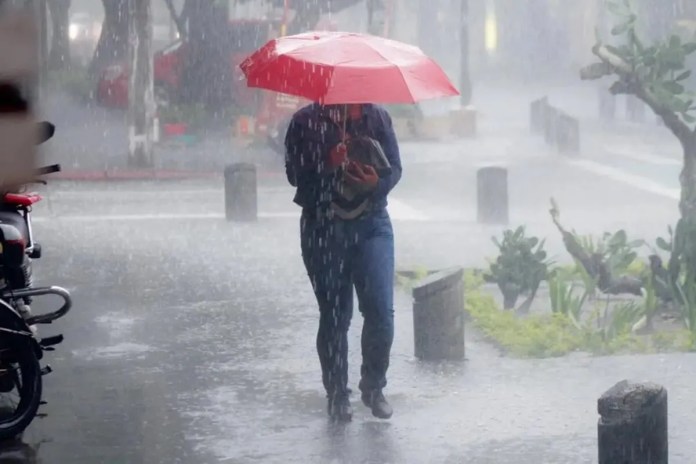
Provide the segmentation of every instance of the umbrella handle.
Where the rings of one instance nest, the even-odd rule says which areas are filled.
[[[343,128],[342,137],[342,141],[344,145],[346,141],[347,117],[348,119],[348,106],[346,103],[344,106]]]

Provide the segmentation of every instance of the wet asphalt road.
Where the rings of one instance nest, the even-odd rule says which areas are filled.
[[[56,371],[45,379],[45,416],[37,419],[14,449],[0,451],[0,463],[236,463],[587,463],[596,461],[596,398],[617,381],[627,378],[658,381],[669,389],[672,463],[690,463],[696,410],[692,389],[696,376],[694,355],[593,358],[581,354],[558,360],[521,361],[502,358],[473,332],[467,334],[467,363],[426,364],[414,360],[410,298],[399,293],[396,306],[397,331],[387,393],[397,411],[390,422],[377,421],[357,402],[354,422],[341,427],[328,422],[314,348],[317,315],[297,246],[298,223],[285,186],[262,184],[260,195],[261,220],[255,224],[228,224],[222,218],[222,193],[218,183],[188,183],[51,185],[47,200],[37,211],[36,233],[44,245],[45,257],[35,266],[39,283],[63,285],[73,293],[76,305],[67,318],[41,330],[44,334],[64,333],[67,341],[47,358]],[[429,261],[433,266],[482,264],[493,229],[476,226],[470,218],[471,202],[448,203],[442,189],[469,191],[460,178],[473,175],[472,165],[455,172],[440,165],[418,165],[415,158],[402,187],[394,194],[398,260],[401,265]],[[579,173],[555,161],[530,161],[515,168],[518,214],[540,230],[552,230],[544,223],[545,207],[536,201],[558,193],[564,200],[566,217],[580,221],[595,214],[592,227],[600,229],[618,221],[630,221],[639,205],[654,212],[653,222],[634,218],[626,227],[642,223],[642,231],[659,230],[672,214],[671,202]],[[357,313],[351,333],[351,382],[355,390],[359,365],[358,340],[361,322]],[[607,209],[615,202],[623,206],[604,223],[593,204],[602,200]],[[576,195],[587,187],[604,198]],[[532,180],[543,169],[554,174]],[[428,200],[437,208],[424,210]],[[413,212],[428,213],[428,221]]]

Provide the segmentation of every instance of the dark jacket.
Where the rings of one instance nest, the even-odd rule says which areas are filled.
[[[304,209],[312,209],[328,207],[338,180],[337,173],[324,173],[324,163],[331,149],[341,142],[341,128],[329,116],[325,107],[316,103],[305,107],[296,112],[291,121],[285,138],[286,158],[286,172],[288,180],[297,189],[294,201]],[[359,135],[371,137],[379,142],[392,168],[391,174],[380,178],[377,188],[371,195],[374,209],[381,209],[387,206],[387,195],[400,180],[402,171],[399,149],[391,119],[386,109],[376,105],[364,104],[363,115],[360,121],[348,121],[345,131],[354,136]]]

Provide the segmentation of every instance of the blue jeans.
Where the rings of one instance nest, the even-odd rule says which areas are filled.
[[[305,212],[301,221],[301,240],[303,259],[317,299],[320,313],[319,327],[316,344],[322,370],[323,385],[329,395],[346,394],[348,379],[348,332],[353,312],[353,288],[358,296],[359,307],[364,319],[361,343],[362,353],[361,379],[359,387],[364,393],[386,387],[386,377],[394,331],[393,293],[394,279],[394,241],[392,225],[387,210],[379,210],[352,221],[313,217]]]

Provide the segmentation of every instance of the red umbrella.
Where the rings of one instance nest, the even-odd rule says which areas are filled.
[[[248,86],[294,95],[326,104],[375,103],[391,104],[396,103],[414,103],[423,100],[460,95],[440,67],[417,47],[375,36],[343,32],[309,32],[301,34],[274,39],[246,59],[240,66],[247,79]]]

